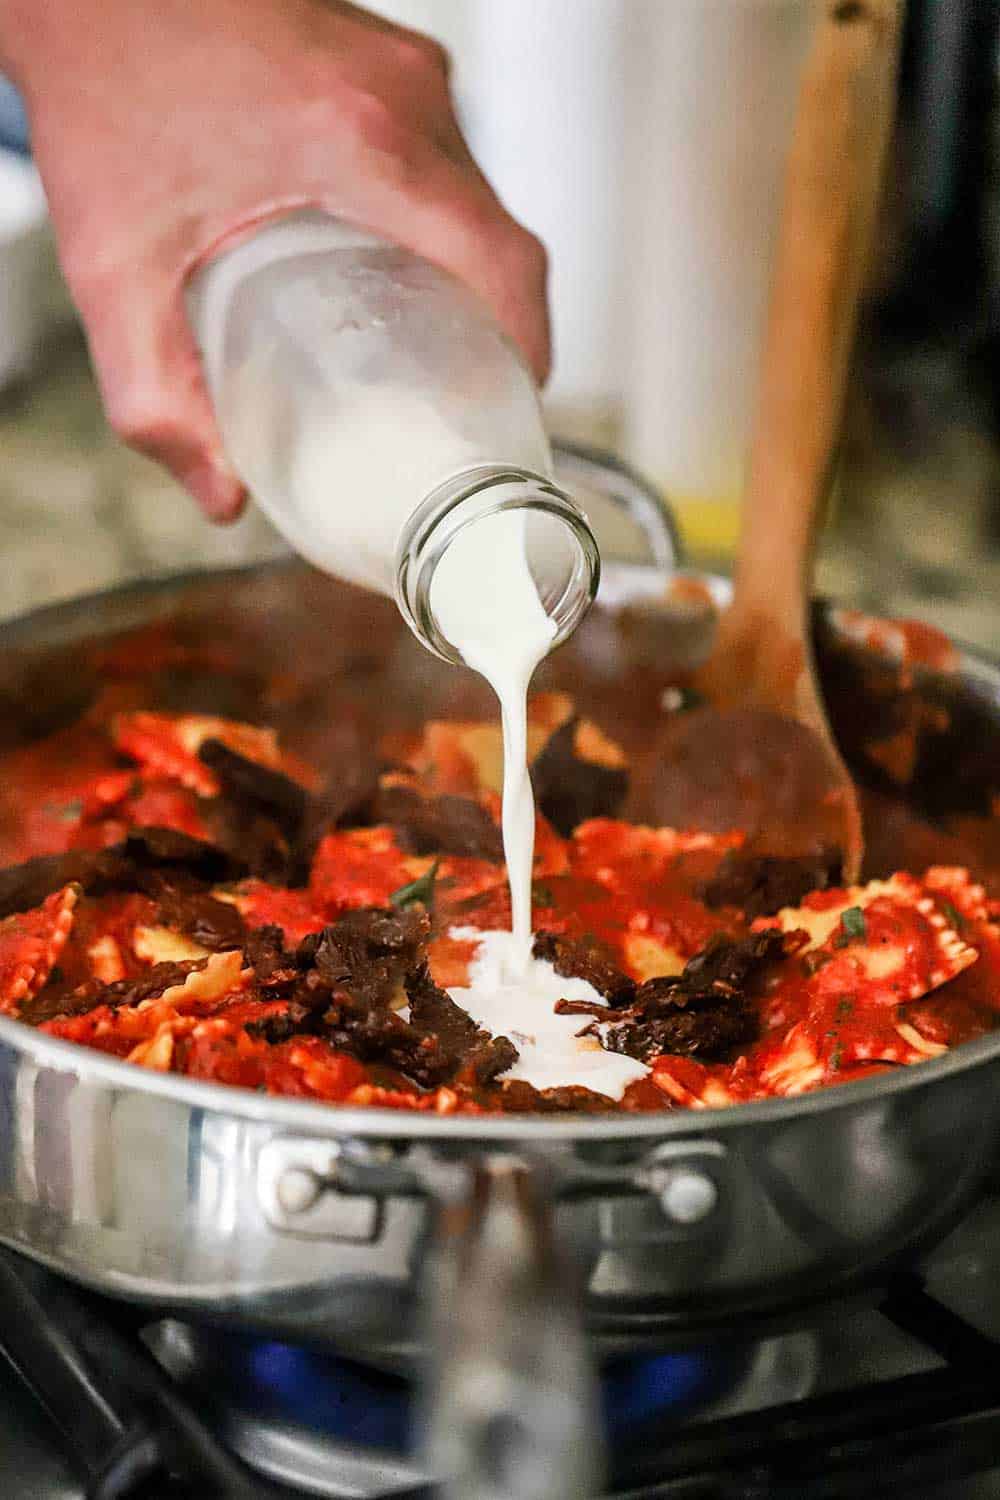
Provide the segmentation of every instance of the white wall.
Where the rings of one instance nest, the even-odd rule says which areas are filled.
[[[758,345],[785,153],[801,66],[819,0],[377,0],[372,8],[438,36],[454,53],[456,93],[471,146],[508,207],[544,240],[549,250],[556,361],[548,402],[557,413],[620,414],[620,443],[632,458],[678,495],[729,498],[738,490],[753,395]]]

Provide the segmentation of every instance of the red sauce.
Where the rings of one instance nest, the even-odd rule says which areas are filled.
[[[958,654],[951,640],[944,632],[922,621],[911,619],[879,619],[868,616],[858,610],[839,610],[839,620],[849,635],[880,654],[893,656],[904,665],[915,666],[938,672],[954,671],[958,664]]]
[[[928,910],[923,886],[901,883],[902,896],[864,896],[863,916],[840,920],[820,944],[780,962],[757,997],[760,1039],[724,1062],[665,1055],[625,1092],[620,1108],[635,1111],[704,1106],[834,1084],[912,1062],[992,1030],[1000,1007],[1000,937],[978,912],[967,886],[932,891]],[[136,951],[136,930],[157,922],[157,908],[145,895],[121,893],[80,899],[71,934],[30,1014],[51,1034],[152,1066],[271,1093],[439,1112],[480,1111],[485,1096],[448,1088],[420,1091],[398,1075],[366,1066],[312,1035],[271,1044],[259,1032],[260,1023],[280,1020],[288,1005],[251,991],[233,977],[224,992],[112,1007],[98,1001],[82,1014],[71,1013],[105,973],[133,981],[149,967]],[[708,909],[700,892],[738,836],[673,833],[609,819],[593,819],[565,840],[539,818],[533,892],[535,926],[598,946],[620,968],[642,981],[658,958],[674,972],[718,933],[741,936],[749,925],[737,908]],[[4,769],[18,813],[0,826],[0,857],[11,863],[34,855],[112,845],[132,826],[163,825],[197,838],[208,838],[206,810],[214,788],[165,715],[133,715],[116,744],[91,721],[8,757]],[[294,890],[253,879],[218,894],[235,902],[249,927],[280,926],[289,948],[350,909],[385,906],[435,862],[406,852],[391,827],[343,829],[326,835],[317,847],[307,887]],[[446,855],[437,860],[429,962],[439,984],[454,987],[464,983],[476,943],[450,934],[455,926],[486,930],[510,925],[509,896],[502,866],[484,859]],[[475,764],[439,724],[434,730],[436,775],[475,792]],[[820,915],[851,906],[852,894],[829,889],[804,898],[804,912]],[[942,937],[939,914],[979,956],[969,967],[942,974],[962,945]],[[270,756],[266,736],[235,726],[233,744]],[[7,969],[23,964],[21,925],[8,928]],[[916,633],[911,638],[927,655],[932,645]]]
[[[316,853],[309,884],[311,895],[318,909],[326,913],[328,921],[347,909],[387,906],[393,894],[413,880],[414,874],[390,827],[331,833],[321,841]]]

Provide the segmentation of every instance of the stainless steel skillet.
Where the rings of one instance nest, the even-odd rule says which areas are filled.
[[[538,1413],[540,1388],[584,1395],[560,1250],[576,1264],[589,1340],[598,1351],[693,1337],[837,1293],[915,1255],[951,1227],[996,1163],[1000,1101],[1000,1034],[926,1064],[821,1093],[734,1109],[621,1118],[458,1120],[339,1110],[152,1075],[0,1019],[0,1241],[86,1284],[186,1316],[229,1321],[372,1355],[410,1343],[434,1217],[460,1247],[440,1274],[454,1278],[461,1260],[480,1282],[449,1281],[458,1359],[449,1378],[455,1432],[470,1431],[482,1415],[472,1375],[493,1370],[488,1402]],[[286,565],[146,586],[44,612],[3,630],[0,747],[29,740],[75,712],[109,676],[136,701],[219,708],[271,719],[309,754],[331,749],[327,729],[368,735],[402,718],[487,711],[487,698],[475,680],[431,660],[398,624],[393,607]],[[614,591],[546,670],[545,687],[570,687],[583,708],[646,756],[629,815],[653,816],[661,793],[650,765],[677,666],[666,651],[697,652],[696,610],[671,618],[647,571],[616,567]],[[966,814],[989,806],[997,755],[1000,671],[966,652],[943,673],[916,672],[896,697],[934,707],[908,795]],[[859,770],[879,774],[854,726],[894,712],[888,664],[875,652],[839,648],[829,612],[820,611],[823,677],[838,690],[833,713]],[[931,769],[948,758],[944,704],[956,734],[950,790],[935,789]],[[152,669],[127,650],[140,631],[160,645]],[[459,1347],[472,1322],[477,1347]]]

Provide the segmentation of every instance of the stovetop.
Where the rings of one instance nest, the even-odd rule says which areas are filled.
[[[901,1273],[871,1295],[822,1309],[803,1324],[754,1339],[743,1329],[722,1345],[669,1351],[611,1363],[601,1372],[609,1473],[603,1492],[627,1500],[801,1500],[906,1495],[908,1500],[985,1500],[1000,1496],[1000,1195],[983,1203],[919,1271]],[[287,1500],[294,1495],[410,1500],[434,1494],[431,1478],[412,1455],[414,1381],[403,1374],[248,1335],[164,1321],[143,1327],[138,1312],[78,1291],[8,1252],[0,1252],[0,1466],[8,1500]],[[15,1362],[39,1390],[36,1398]]]

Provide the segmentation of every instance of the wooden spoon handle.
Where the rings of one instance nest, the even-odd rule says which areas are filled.
[[[796,636],[803,629],[815,536],[822,512],[840,420],[860,293],[866,269],[893,112],[902,0],[827,0],[804,76],[787,172],[765,340],[757,416],[749,466],[731,631],[738,634],[742,623],[772,619]]]

